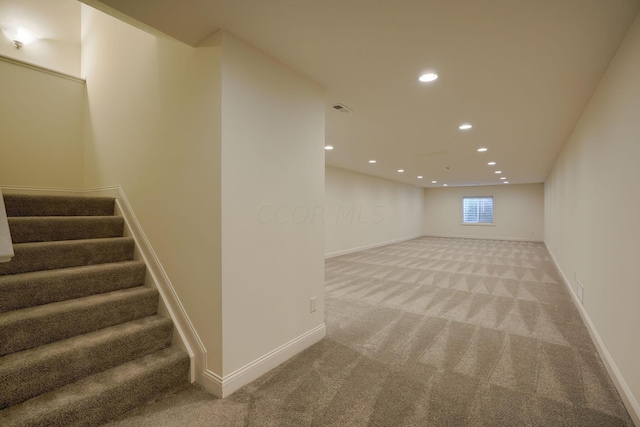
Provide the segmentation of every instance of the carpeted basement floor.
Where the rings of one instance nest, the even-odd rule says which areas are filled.
[[[634,426],[631,421],[543,244],[537,243],[437,238],[422,238],[326,260],[326,310],[327,338],[222,401],[195,386],[185,387],[130,412],[109,426],[493,426]]]

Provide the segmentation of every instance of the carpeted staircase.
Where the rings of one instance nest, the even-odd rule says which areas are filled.
[[[134,240],[123,236],[124,219],[114,215],[114,198],[3,195],[16,256],[10,262],[0,264],[0,426],[89,426],[104,423],[172,388],[188,383],[189,357],[183,350],[171,346],[173,329],[172,320],[158,316],[158,291],[144,284],[145,264],[134,260]]]

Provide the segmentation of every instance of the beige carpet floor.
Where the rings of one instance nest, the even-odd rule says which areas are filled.
[[[543,243],[434,238],[421,238],[326,260],[326,338],[226,399],[219,400],[196,386],[185,387],[132,411],[109,426],[142,426],[634,426],[613,385]]]

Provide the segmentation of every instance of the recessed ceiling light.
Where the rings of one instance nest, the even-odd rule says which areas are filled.
[[[423,179],[423,176],[417,176],[417,179]]]
[[[504,181],[503,184],[509,184],[509,181]]]
[[[503,172],[501,171],[496,171],[493,173],[497,174],[501,174]]]
[[[438,182],[434,180],[433,179],[432,183],[435,184]]]
[[[477,151],[480,152],[484,152],[488,151],[488,149],[484,147],[480,147],[482,148],[478,148]]]
[[[460,130],[467,130],[472,128],[473,126],[471,124],[465,123],[463,125],[462,123],[459,127]]]
[[[449,185],[447,184],[443,184],[444,187],[447,187]]]
[[[504,177],[499,178],[502,180],[506,180],[508,178]]]
[[[376,162],[376,160],[369,160],[370,165],[371,164],[375,164]]]
[[[326,150],[333,150],[334,148],[333,146],[329,145],[328,145],[323,148]]]
[[[428,73],[424,74],[419,77],[419,81],[424,82],[431,82],[437,79],[438,77],[438,75],[434,73]]]
[[[405,171],[402,169],[398,169],[397,171],[398,173],[402,173]]]
[[[489,164],[487,165],[491,166],[496,165],[496,162],[492,161],[487,163]]]

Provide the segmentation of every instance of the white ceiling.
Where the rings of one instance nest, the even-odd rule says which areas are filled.
[[[164,0],[101,0],[104,4],[193,46],[220,28],[225,29],[323,85],[327,91],[327,142],[336,148],[326,154],[327,164],[422,186],[444,185],[498,184],[502,175],[512,183],[543,182],[631,23],[640,9],[640,0]],[[441,77],[431,84],[418,83],[417,76],[432,69]],[[338,113],[329,107],[339,102],[355,110],[350,114]],[[464,133],[456,127],[465,121],[475,125]],[[497,176],[487,162],[494,161],[503,174]],[[482,155],[475,150],[482,145],[490,150]],[[368,159],[377,159],[376,165],[368,165]]]

